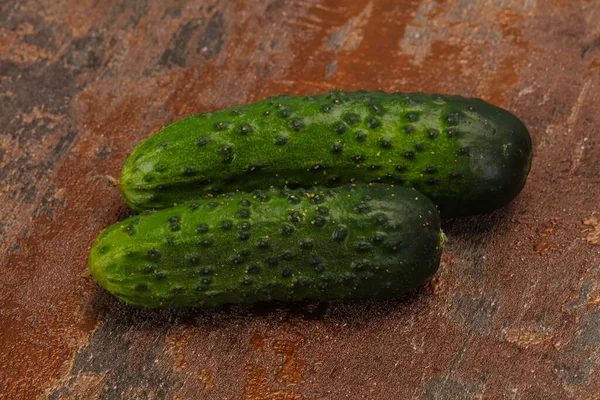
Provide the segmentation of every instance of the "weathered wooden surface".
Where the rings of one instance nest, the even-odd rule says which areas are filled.
[[[0,171],[2,209],[0,216],[0,397],[10,399],[166,398],[245,399],[598,399],[600,395],[600,3],[593,0],[516,0],[228,1],[124,1],[10,0],[0,2]],[[408,300],[209,311],[146,311],[129,308],[110,297],[85,275],[88,249],[97,232],[128,214],[117,190],[108,184],[105,175],[118,176],[123,160],[135,145],[161,126],[186,115],[260,99],[278,93],[302,94],[326,91],[333,88],[442,92],[481,97],[517,113],[531,129],[535,148],[533,168],[525,190],[513,205],[491,215],[444,222],[449,240],[436,282]]]

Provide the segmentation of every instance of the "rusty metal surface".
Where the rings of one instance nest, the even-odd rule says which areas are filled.
[[[13,399],[163,399],[197,398],[210,399],[598,399],[600,391],[600,33],[600,3],[593,0],[507,0],[215,1],[83,1],[10,0],[0,2],[0,247],[0,398]],[[449,240],[440,270],[433,283],[408,299],[384,302],[308,304],[292,307],[233,308],[221,311],[147,311],[128,308],[101,290],[86,274],[88,248],[99,231],[129,213],[105,175],[118,176],[122,162],[135,145],[161,126],[186,115],[252,101],[280,93],[303,94],[333,89],[442,92],[481,97],[518,114],[531,129],[536,157],[525,190],[512,205],[494,214],[444,222]]]

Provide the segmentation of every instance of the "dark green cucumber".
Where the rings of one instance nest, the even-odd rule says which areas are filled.
[[[480,100],[455,96],[374,92],[336,92],[305,97],[277,96],[252,104],[189,117],[169,125],[139,145],[126,161],[120,179],[121,192],[128,205],[136,210],[164,208],[203,195],[284,186],[309,187],[315,184],[334,186],[351,182],[382,182],[413,187],[428,196],[438,205],[443,216],[457,216],[487,212],[503,206],[514,198],[522,188],[530,168],[532,149],[529,133],[521,121],[509,112]]]
[[[442,248],[442,236],[438,211],[430,200],[412,189],[379,184],[333,189],[291,190],[230,194],[189,202],[175,207],[129,218],[104,230],[93,245],[89,259],[90,272],[102,286],[122,300],[132,305],[148,307],[211,307],[227,304],[248,304],[260,301],[294,301],[309,299],[321,301],[350,298],[386,298],[405,292],[421,284],[438,269]]]

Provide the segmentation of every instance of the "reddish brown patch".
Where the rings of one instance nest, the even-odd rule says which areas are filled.
[[[538,254],[543,255],[558,250],[559,246],[553,242],[553,237],[555,233],[558,222],[557,218],[552,218],[543,224],[543,227],[538,229],[538,233],[540,238],[538,243],[535,246],[535,250]]]
[[[0,258],[0,346],[5,362],[0,365],[0,392],[14,398],[95,396],[112,387],[117,364],[124,370],[158,370],[157,376],[168,374],[166,393],[171,397],[274,399],[321,398],[503,398],[517,394],[524,398],[587,398],[597,395],[600,377],[592,363],[599,338],[594,324],[599,297],[597,236],[598,162],[600,149],[592,132],[600,130],[597,49],[589,49],[582,58],[582,47],[595,43],[592,15],[598,15],[598,2],[485,2],[446,0],[417,19],[423,1],[290,2],[272,0],[261,2],[163,2],[136,6],[107,1],[55,2],[44,7],[31,1],[9,9],[9,20],[20,25],[0,38],[0,101],[17,109],[1,131],[0,165],[8,178],[32,176],[38,193],[27,202],[13,196],[17,183],[3,187],[2,221],[9,221]],[[531,130],[536,154],[527,186],[514,203],[492,215],[447,222],[451,235],[437,279],[443,284],[441,292],[435,285],[407,301],[333,304],[308,317],[278,307],[266,314],[252,315],[248,312],[189,312],[187,321],[160,319],[157,314],[125,311],[85,275],[89,246],[100,230],[128,214],[115,187],[108,187],[104,175],[118,177],[123,160],[135,145],[165,124],[186,115],[261,99],[269,95],[324,92],[333,88],[443,92],[479,96],[515,110]],[[79,372],[94,361],[77,359],[93,334],[107,328],[109,321],[123,333],[94,342],[94,350],[103,354],[114,348],[116,339],[130,345],[126,355],[117,354],[105,373]],[[222,50],[209,57],[196,47],[217,10],[225,21],[212,38],[222,39]],[[165,324],[171,324],[167,350],[145,362],[146,350],[164,337]],[[44,159],[69,131],[76,138],[55,161]],[[124,383],[121,394],[142,397],[147,383]],[[168,48],[182,57],[177,65],[160,62]],[[197,23],[187,42],[176,33],[193,20]],[[30,89],[27,80],[57,70]],[[585,151],[575,154],[576,168],[572,168],[574,148],[585,142]],[[550,143],[541,147],[546,131],[555,132]],[[30,124],[15,128],[21,114]],[[59,89],[72,83],[74,92],[64,93]],[[84,62],[97,53],[96,67]],[[403,49],[402,42],[410,33],[412,41]]]
[[[278,340],[273,343],[273,348],[276,354],[284,357],[285,360],[281,370],[276,376],[277,382],[284,383],[287,385],[296,385],[304,383],[304,380],[302,376],[302,370],[304,370],[306,366],[306,362],[295,357],[299,347],[303,341],[303,339],[299,339],[294,341],[288,340]]]
[[[267,338],[262,336],[256,333],[252,336],[252,337],[250,341],[250,346],[256,351],[262,351],[264,343],[269,339]]]
[[[246,384],[244,390],[244,400],[295,400],[301,397],[301,394],[291,390],[279,389],[273,389],[270,384],[269,380],[266,375],[265,369],[260,366],[250,363],[246,368]]]

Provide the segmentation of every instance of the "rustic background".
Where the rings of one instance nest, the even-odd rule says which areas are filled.
[[[0,325],[0,397],[8,399],[332,399],[600,399],[600,3],[596,0],[404,0],[321,1],[245,0],[226,1],[6,0],[0,2]],[[127,307],[104,292],[86,275],[88,247],[100,230],[129,214],[106,175],[117,177],[123,161],[136,144],[167,123],[187,115],[262,99],[279,93],[302,94],[327,91],[333,88],[454,93],[482,98],[517,113],[531,130],[536,155],[527,185],[515,203],[491,215],[444,222],[449,241],[436,281],[403,301],[318,304],[283,307],[233,308],[221,311],[145,311]]]

